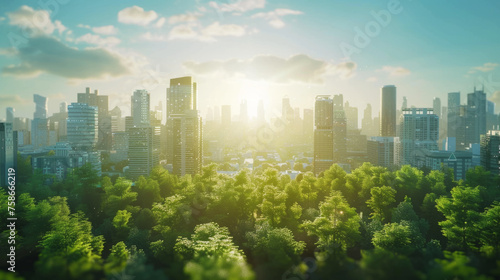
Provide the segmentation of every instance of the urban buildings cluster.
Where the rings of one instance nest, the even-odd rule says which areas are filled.
[[[381,88],[380,97],[380,115],[372,120],[370,104],[365,108],[361,132],[366,135],[366,155],[349,152],[348,146],[354,144],[349,140],[354,131],[349,125],[348,108],[342,108],[342,95],[329,96],[321,95],[316,97],[315,110],[314,153],[314,171],[317,175],[335,163],[348,168],[359,161],[367,161],[375,165],[382,166],[392,169],[405,165],[434,170],[446,166],[454,170],[455,179],[464,179],[468,169],[480,165],[494,174],[499,174],[500,136],[500,118],[494,111],[494,103],[486,99],[486,92],[475,88],[472,93],[467,94],[467,103],[462,105],[460,92],[449,92],[447,106],[442,106],[439,98],[434,98],[432,108],[422,108],[408,107],[407,100],[403,97],[402,108],[397,109],[397,88],[393,85],[388,85]],[[373,130],[379,127],[379,133]]]
[[[404,96],[401,108],[397,109],[397,88],[393,85],[382,86],[380,94],[380,114],[372,118],[372,107],[368,103],[358,126],[358,109],[349,105],[342,94],[316,96],[314,109],[301,109],[292,107],[289,97],[283,97],[281,115],[267,122],[263,102],[259,100],[256,119],[249,120],[247,101],[240,103],[240,116],[234,117],[229,104],[208,108],[206,117],[202,122],[197,99],[197,84],[192,77],[172,78],[166,92],[166,105],[152,106],[150,93],[145,90],[135,90],[131,96],[130,116],[125,116],[119,107],[109,108],[109,97],[87,87],[84,93],[77,93],[77,102],[69,104],[62,102],[57,113],[48,117],[48,99],[35,93],[33,97],[35,108],[33,119],[16,117],[14,108],[6,108],[6,121],[0,123],[1,158],[1,184],[5,184],[7,168],[16,166],[18,152],[23,160],[29,160],[33,171],[48,175],[49,180],[62,180],[75,168],[89,163],[98,174],[125,176],[132,179],[149,174],[155,166],[162,165],[171,172],[180,176],[200,173],[203,164],[211,162],[219,163],[218,172],[231,175],[243,168],[254,169],[263,168],[268,163],[279,167],[281,172],[294,178],[299,172],[311,171],[318,175],[336,163],[348,172],[366,162],[392,169],[405,165],[435,170],[446,166],[454,169],[455,179],[464,179],[467,169],[480,165],[492,173],[499,174],[500,143],[499,116],[494,113],[494,103],[487,100],[483,89],[467,94],[466,104],[462,104],[460,92],[449,93],[446,106],[442,106],[440,98],[434,98],[431,108],[409,107]]]

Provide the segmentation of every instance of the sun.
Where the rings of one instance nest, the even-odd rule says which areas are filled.
[[[247,105],[248,114],[249,118],[253,118],[257,116],[258,112],[259,102],[263,101],[263,104],[267,104],[269,102],[268,98],[269,90],[269,84],[266,82],[245,81],[241,83],[239,95],[240,99],[240,103],[246,101]]]

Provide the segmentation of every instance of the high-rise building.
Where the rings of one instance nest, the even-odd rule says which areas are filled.
[[[15,171],[10,173],[9,168],[16,170],[17,166],[17,133],[13,129],[13,124],[6,122],[0,122],[0,186],[7,186],[9,181],[9,174],[15,173],[15,176],[24,176],[21,174],[17,174]]]
[[[314,111],[311,109],[304,109],[303,112],[303,135],[307,137],[305,138],[308,138],[313,136],[314,126]]]
[[[131,97],[131,117],[126,119],[126,131],[128,135],[129,178],[136,179],[140,176],[145,176],[149,175],[153,168],[159,164],[160,148],[160,138],[161,130],[159,121],[152,121],[150,111],[150,94],[145,90],[136,90]]]
[[[33,95],[35,106],[34,119],[37,118],[43,119],[47,118],[48,105],[48,101],[46,97],[36,94]]]
[[[347,122],[346,118],[345,113],[342,109],[338,110],[337,111],[334,106],[333,115],[333,159],[334,163],[345,163],[347,154]]]
[[[374,165],[381,166],[389,168],[393,168],[395,165],[395,143],[397,143],[397,137],[382,137],[370,137],[370,140],[367,141],[367,147],[368,161]]]
[[[35,108],[34,117],[31,123],[31,144],[36,148],[46,147],[49,143],[49,121],[47,118],[47,112],[48,108],[47,103],[47,98],[34,93],[33,99],[34,97]]]
[[[11,107],[7,107],[6,110],[6,122],[9,123],[13,123],[14,121],[14,117],[15,109]]]
[[[97,144],[98,138],[98,114],[97,107],[89,105],[85,103],[71,103],[68,107],[67,132],[67,140],[74,149],[85,151],[92,151]]]
[[[324,95],[316,96],[314,118],[314,160],[313,165],[315,174],[319,174],[319,173],[329,169],[334,162],[333,159],[333,100],[330,96]]]
[[[400,157],[399,164],[404,165],[409,164],[418,167],[422,167],[425,163],[425,151],[431,151],[438,150],[438,146],[437,143],[439,135],[439,119],[437,115],[433,114],[433,110],[430,108],[411,108],[409,109],[404,109],[401,122],[400,141],[400,146],[401,150],[399,153]]]
[[[500,174],[500,130],[490,130],[485,135],[481,135],[480,160],[481,165],[488,171],[496,175]]]
[[[471,144],[480,142],[480,135],[485,134],[486,132],[486,95],[483,90],[477,90],[474,87],[474,92],[467,95],[467,105],[466,128],[466,145],[468,146]]]
[[[362,125],[362,133],[366,135],[373,136],[380,134],[379,133],[379,128],[375,126],[376,133],[374,133],[374,128],[372,116],[372,109],[371,104],[368,103],[365,109],[363,114]]]
[[[294,110],[291,105],[290,102],[290,100],[288,96],[285,96],[282,100],[282,119],[285,124],[289,124],[293,122],[294,118]]]
[[[441,102],[440,98],[436,97],[433,100],[433,108],[434,114],[436,114],[440,119],[441,117]]]
[[[240,105],[240,114],[239,119],[241,124],[247,124],[248,122],[249,117],[248,116],[248,108],[247,101],[243,99]]]
[[[347,129],[350,130],[357,130],[358,128],[358,108],[349,106],[349,102],[347,101],[346,100],[344,110],[346,115],[347,123]]]
[[[159,164],[160,144],[160,126],[138,126],[130,128],[127,132],[128,138],[129,178],[136,179],[140,176],[146,176],[150,174],[154,167]]]
[[[167,132],[168,137],[167,142],[167,162],[172,163],[174,174],[180,175],[200,173],[203,159],[202,146],[202,121],[197,108],[197,85],[190,76],[187,77],[176,78],[170,80],[170,87],[167,91]],[[218,118],[216,109],[214,113],[214,118]]]
[[[104,95],[99,95],[99,90],[94,90],[93,94],[88,86],[85,93],[77,93],[77,103],[87,104],[90,106],[96,107],[98,112],[98,142],[96,146],[98,149],[105,150],[110,150],[112,146],[112,137],[111,118],[109,114],[109,100],[108,96]]]
[[[396,87],[393,85],[387,85],[381,88],[380,99],[380,136],[387,137],[392,137],[396,136]]]
[[[183,114],[179,114],[171,115],[174,135],[173,140],[174,152],[173,173],[180,176],[187,174],[196,174],[201,172],[203,154],[202,153],[202,125],[198,110],[191,110],[186,112]]]
[[[451,92],[449,93],[448,94],[448,105],[447,128],[447,136],[450,137],[457,137],[457,133],[459,129],[460,126],[466,125],[459,122],[460,108],[460,92]]]

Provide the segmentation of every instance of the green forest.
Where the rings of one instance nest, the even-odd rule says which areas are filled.
[[[466,180],[455,181],[452,170],[445,168],[433,171],[405,166],[393,171],[366,163],[348,174],[336,164],[316,178],[311,172],[301,173],[293,180],[270,165],[255,171],[241,171],[234,177],[218,174],[216,164],[206,165],[200,175],[178,177],[157,166],[148,177],[139,177],[135,182],[122,178],[98,177],[89,165],[75,170],[64,180],[48,184],[49,178],[39,173],[31,174],[29,163],[19,159],[16,195],[16,274],[2,269],[0,279],[194,279],[419,279],[500,279],[500,178],[479,167],[467,171]],[[5,188],[0,191],[0,219],[7,221],[7,192]],[[8,229],[4,228],[1,238],[0,252],[8,252]],[[0,261],[4,267],[8,257],[2,253]]]

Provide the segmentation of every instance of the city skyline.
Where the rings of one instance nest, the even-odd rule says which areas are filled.
[[[484,86],[488,99],[498,103],[500,84],[497,66],[499,55],[492,44],[476,44],[481,41],[500,41],[500,36],[485,28],[499,21],[494,12],[495,1],[476,4],[464,2],[453,7],[424,1],[389,1],[377,4],[363,1],[363,5],[331,2],[313,5],[292,2],[246,1],[214,2],[187,1],[165,6],[156,1],[148,1],[136,6],[131,2],[112,3],[105,8],[92,10],[92,21],[83,12],[89,8],[75,1],[43,8],[35,1],[5,4],[0,14],[0,31],[8,35],[0,38],[1,93],[0,111],[13,106],[16,116],[32,118],[32,94],[41,94],[49,99],[49,115],[58,111],[60,102],[77,102],[74,93],[86,87],[97,88],[110,99],[109,108],[119,105],[123,112],[128,112],[131,92],[144,89],[151,93],[151,104],[165,103],[165,91],[171,78],[191,75],[200,83],[199,109],[204,117],[209,106],[231,105],[233,115],[243,100],[247,100],[249,117],[257,117],[259,100],[263,100],[267,116],[280,115],[281,99],[288,95],[291,103],[302,108],[314,108],[314,96],[342,94],[359,113],[370,102],[375,117],[379,113],[378,92],[383,85],[395,84],[398,88],[397,108],[401,107],[403,95],[411,106],[431,108],[434,96],[446,101],[448,92],[462,92],[462,101],[474,86]],[[81,63],[80,67],[70,67],[58,60],[48,61],[46,65],[40,65],[55,47],[60,50],[60,59],[67,59],[66,55],[73,55],[73,63]],[[27,46],[38,51],[37,55],[29,55]],[[35,25],[33,19],[45,23]],[[465,17],[474,19],[464,22]],[[113,69],[114,62],[120,63]]]

